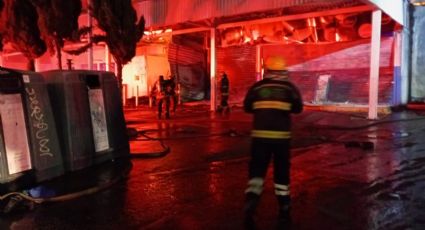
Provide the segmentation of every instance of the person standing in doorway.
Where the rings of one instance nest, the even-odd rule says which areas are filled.
[[[222,76],[220,82],[220,104],[217,110],[217,112],[221,113],[228,114],[230,111],[228,103],[229,95],[229,80],[226,73],[224,72],[223,71]]]
[[[249,179],[247,188],[245,192],[246,198],[244,209],[245,215],[245,224],[250,229],[255,228],[254,216],[264,185],[264,181],[269,163],[273,157],[274,169],[274,186],[279,208],[278,221],[278,227],[281,228],[290,224],[290,149],[291,127],[291,113],[301,113],[303,109],[303,102],[299,91],[295,85],[288,80],[288,72],[283,58],[278,56],[271,56],[265,60],[265,72],[264,79],[254,84],[248,91],[244,100],[244,108],[245,112],[253,114],[253,128],[251,132],[251,158],[249,164]]]

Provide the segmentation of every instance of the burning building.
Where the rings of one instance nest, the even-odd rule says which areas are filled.
[[[136,55],[131,62],[125,66],[123,71],[124,99],[140,98],[148,95],[159,75],[167,77],[173,75],[178,79],[182,100],[209,100],[213,111],[216,107],[217,78],[225,70],[231,82],[230,99],[231,104],[240,104],[249,86],[262,77],[262,62],[268,55],[279,55],[284,57],[291,73],[290,77],[301,89],[306,104],[313,108],[327,109],[348,109],[369,111],[369,118],[375,118],[379,112],[386,112],[392,106],[402,105],[412,100],[422,100],[425,95],[420,85],[410,83],[423,81],[420,76],[423,72],[416,62],[422,56],[417,53],[420,49],[411,49],[421,45],[411,39],[408,20],[419,21],[420,16],[424,14],[420,8],[420,1],[402,1],[358,0],[335,0],[331,1],[309,0],[286,0],[268,1],[246,0],[210,0],[206,1],[186,0],[134,0],[133,5],[139,16],[144,15],[146,22],[145,34],[138,44]],[[93,59],[89,55],[83,54],[77,57],[68,55],[65,59],[72,59],[74,69],[114,70],[114,65],[106,46],[99,45],[93,48]],[[2,62],[13,67],[19,67],[19,55],[14,53],[3,53]],[[51,58],[45,55],[37,61],[38,70],[52,69]],[[80,15],[80,24],[88,24],[88,15]],[[412,28],[421,28],[418,21]]]

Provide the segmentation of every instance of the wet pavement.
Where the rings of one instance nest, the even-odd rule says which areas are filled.
[[[243,229],[243,215],[242,211],[249,156],[249,136],[251,117],[235,107],[228,116],[211,113],[205,104],[185,104],[168,120],[158,120],[154,110],[150,108],[126,109],[127,126],[138,130],[138,137],[131,139],[132,167],[127,177],[107,189],[94,194],[67,201],[36,205],[32,211],[22,211],[0,216],[0,229],[203,229]],[[293,229],[425,229],[425,117],[413,111],[406,111],[389,114],[373,121],[365,119],[366,114],[333,113],[314,111],[306,111],[294,118],[291,181]],[[276,229],[277,204],[273,193],[272,172],[270,168],[261,202],[258,208],[257,223],[259,229]]]

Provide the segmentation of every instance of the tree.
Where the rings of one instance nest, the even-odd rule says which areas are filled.
[[[81,13],[82,7],[81,0],[30,0],[35,7],[38,13],[38,25],[40,29],[42,38],[45,41],[50,52],[52,54],[56,51],[58,62],[58,68],[62,70],[62,58],[61,51],[66,40],[72,41],[79,28],[78,27],[78,18]]]
[[[131,3],[131,0],[91,0],[91,6],[92,15],[97,21],[99,28],[105,32],[105,35],[97,35],[93,37],[93,42],[105,42],[108,46],[117,66],[118,78],[120,88],[122,88],[122,71],[123,65],[127,64],[135,56],[136,50],[136,45],[143,35],[145,27],[145,21],[143,16],[137,21],[137,15]]]
[[[28,70],[35,70],[34,63],[34,59],[39,57],[45,53],[47,49],[44,41],[40,37],[40,32],[37,25],[37,20],[38,18],[37,13],[33,5],[27,0],[3,0],[4,8],[1,15],[1,24],[0,29],[3,40],[2,42],[10,42],[13,48],[22,53],[28,60]]]

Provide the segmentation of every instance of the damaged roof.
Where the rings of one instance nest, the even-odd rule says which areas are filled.
[[[170,27],[175,30],[202,27],[210,27],[226,23],[284,16],[285,15],[292,15],[331,10],[367,5],[365,1],[359,0],[277,0],[270,1],[258,0],[205,0],[201,1],[197,0],[135,0],[134,5],[139,15],[144,15],[147,28],[153,28]]]

